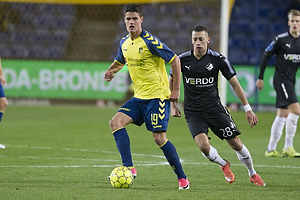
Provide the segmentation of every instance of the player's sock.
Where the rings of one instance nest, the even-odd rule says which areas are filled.
[[[114,132],[113,133],[116,143],[118,149],[121,156],[122,162],[124,167],[125,166],[133,166],[132,158],[131,155],[130,144],[130,140],[127,132],[125,128],[120,128],[122,129],[119,129]]]
[[[210,149],[209,154],[207,157],[201,150],[202,155],[208,159],[209,161],[217,163],[221,166],[225,166],[227,162],[228,161],[226,161],[220,157],[217,151],[214,147],[210,146]]]
[[[286,121],[286,127],[285,132],[286,130],[285,143],[284,148],[286,149],[290,147],[293,147],[293,139],[295,135],[297,128],[297,124],[299,116],[295,114],[291,113],[289,113],[289,114]]]
[[[252,177],[255,173],[256,175],[256,171],[254,170],[253,163],[250,153],[245,145],[243,145],[242,149],[240,151],[236,151],[237,156],[240,161],[241,162],[242,162],[247,169],[249,174],[249,177]]]
[[[186,179],[186,176],[182,168],[182,166],[179,159],[177,152],[173,144],[168,140],[166,143],[161,146],[160,147],[164,154],[167,160],[179,179],[183,178]]]
[[[269,142],[267,151],[268,150],[270,152],[276,150],[277,144],[280,139],[282,135],[284,126],[286,121],[286,118],[282,117],[276,116],[273,122],[271,129],[271,133]]]
[[[4,112],[0,110],[0,122],[1,122],[3,114],[4,114]]]

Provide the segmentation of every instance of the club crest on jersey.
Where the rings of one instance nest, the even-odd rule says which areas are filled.
[[[143,48],[141,46],[139,49],[139,54],[142,54],[143,50]]]
[[[210,62],[209,65],[208,63],[206,67],[207,69],[207,70],[211,71],[214,67]]]

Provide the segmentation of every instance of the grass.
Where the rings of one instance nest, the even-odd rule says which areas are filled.
[[[139,127],[132,125],[127,127],[130,136],[134,163],[139,175],[130,189],[117,189],[112,187],[106,178],[115,166],[121,165],[121,160],[108,124],[109,120],[116,112],[118,108],[104,108],[76,106],[57,106],[41,107],[9,106],[6,111],[0,126],[0,143],[5,144],[7,148],[0,151],[0,199],[32,199],[139,199],[244,199],[281,199],[299,199],[300,174],[300,160],[296,158],[265,158],[264,152],[268,143],[270,127],[276,113],[257,113],[260,123],[252,129],[247,125],[244,112],[233,112],[232,115],[242,134],[240,137],[251,153],[256,170],[266,183],[268,187],[258,187],[250,183],[247,171],[237,158],[235,153],[225,141],[221,141],[210,133],[212,146],[217,148],[220,155],[231,162],[236,181],[232,184],[228,184],[225,180],[222,172],[217,165],[209,162],[201,155],[189,132],[184,118],[171,118],[167,135],[170,141],[174,144],[181,159],[185,172],[191,183],[191,190],[178,190],[177,178],[165,160],[161,151],[154,142],[151,133],[146,131],[145,126]],[[298,132],[293,140],[296,150],[300,151],[300,135]],[[283,147],[283,137],[279,142],[277,150],[281,151]]]

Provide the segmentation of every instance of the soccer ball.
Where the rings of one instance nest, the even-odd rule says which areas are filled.
[[[111,174],[110,175],[110,183],[111,183],[113,187],[118,188],[130,188],[133,183],[134,178],[133,177],[132,172],[127,167],[123,166],[119,166],[112,170]]]

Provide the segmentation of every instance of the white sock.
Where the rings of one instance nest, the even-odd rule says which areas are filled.
[[[202,152],[201,152],[203,156],[207,158],[209,161],[217,163],[222,166],[226,165],[227,162],[219,156],[218,152],[217,151],[214,147],[210,146],[210,151],[208,156],[207,156]]]
[[[286,121],[286,118],[277,116],[276,117],[273,122],[271,129],[271,134],[267,150],[270,152],[276,150],[277,144],[280,139],[282,135],[284,126]]]
[[[254,170],[253,163],[250,153],[245,145],[243,145],[242,149],[240,151],[236,151],[237,156],[240,161],[241,162],[242,162],[247,169],[249,174],[249,177],[252,177],[255,173],[256,175],[256,171]]]
[[[295,114],[291,113],[289,113],[289,114],[286,121],[286,126],[285,130],[286,134],[285,139],[285,143],[284,148],[288,148],[293,146],[293,139],[295,135],[297,128],[297,124],[299,116]]]

